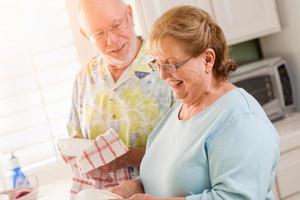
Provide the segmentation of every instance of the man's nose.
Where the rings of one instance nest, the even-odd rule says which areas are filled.
[[[112,32],[114,31],[108,30],[106,32],[106,43],[107,45],[111,45],[116,44],[118,40],[118,36],[114,33]]]

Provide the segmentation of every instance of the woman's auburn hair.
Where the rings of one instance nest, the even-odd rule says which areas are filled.
[[[161,17],[157,19],[152,28],[150,35],[150,48],[152,52],[161,51],[160,45],[165,38],[171,38],[177,41],[182,47],[184,51],[193,57],[197,57],[209,48],[213,49],[216,55],[215,62],[213,68],[213,73],[216,78],[227,79],[230,72],[235,70],[237,66],[233,61],[227,59],[227,55],[228,49],[224,34],[221,29],[212,19],[207,12],[199,8],[186,5],[184,6],[178,6],[171,9],[164,13]]]

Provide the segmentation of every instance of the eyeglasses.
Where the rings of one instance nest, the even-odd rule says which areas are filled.
[[[108,32],[110,32],[114,34],[118,34],[125,30],[126,26],[127,28],[128,17],[127,12],[127,8],[124,15],[120,20],[116,20],[111,26],[99,31],[95,33],[90,35],[86,35],[83,31],[84,30],[80,30],[81,33],[91,42],[95,44],[99,42],[105,41],[103,40],[106,39],[107,33]]]
[[[189,58],[182,62],[173,64],[163,64],[157,63],[159,62],[155,59],[149,62],[148,64],[150,68],[154,71],[162,70],[163,71],[169,73],[173,73],[178,69],[185,64],[190,60],[193,58],[191,57],[189,57]]]

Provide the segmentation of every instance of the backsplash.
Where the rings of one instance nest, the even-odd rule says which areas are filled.
[[[238,65],[242,65],[251,62],[256,61],[262,59],[262,54],[258,38],[254,40],[252,40],[237,44],[229,47],[229,57],[233,59]]]

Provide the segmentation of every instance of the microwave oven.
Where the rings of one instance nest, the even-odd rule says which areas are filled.
[[[253,62],[248,64],[239,66],[230,76],[230,81],[236,86],[244,89],[254,97],[260,104],[264,110],[271,121],[275,121],[284,117],[287,113],[291,112],[295,105],[295,101],[293,93],[292,83],[290,70],[288,66],[286,61],[279,57],[275,57],[273,58],[265,59],[258,61]]]

